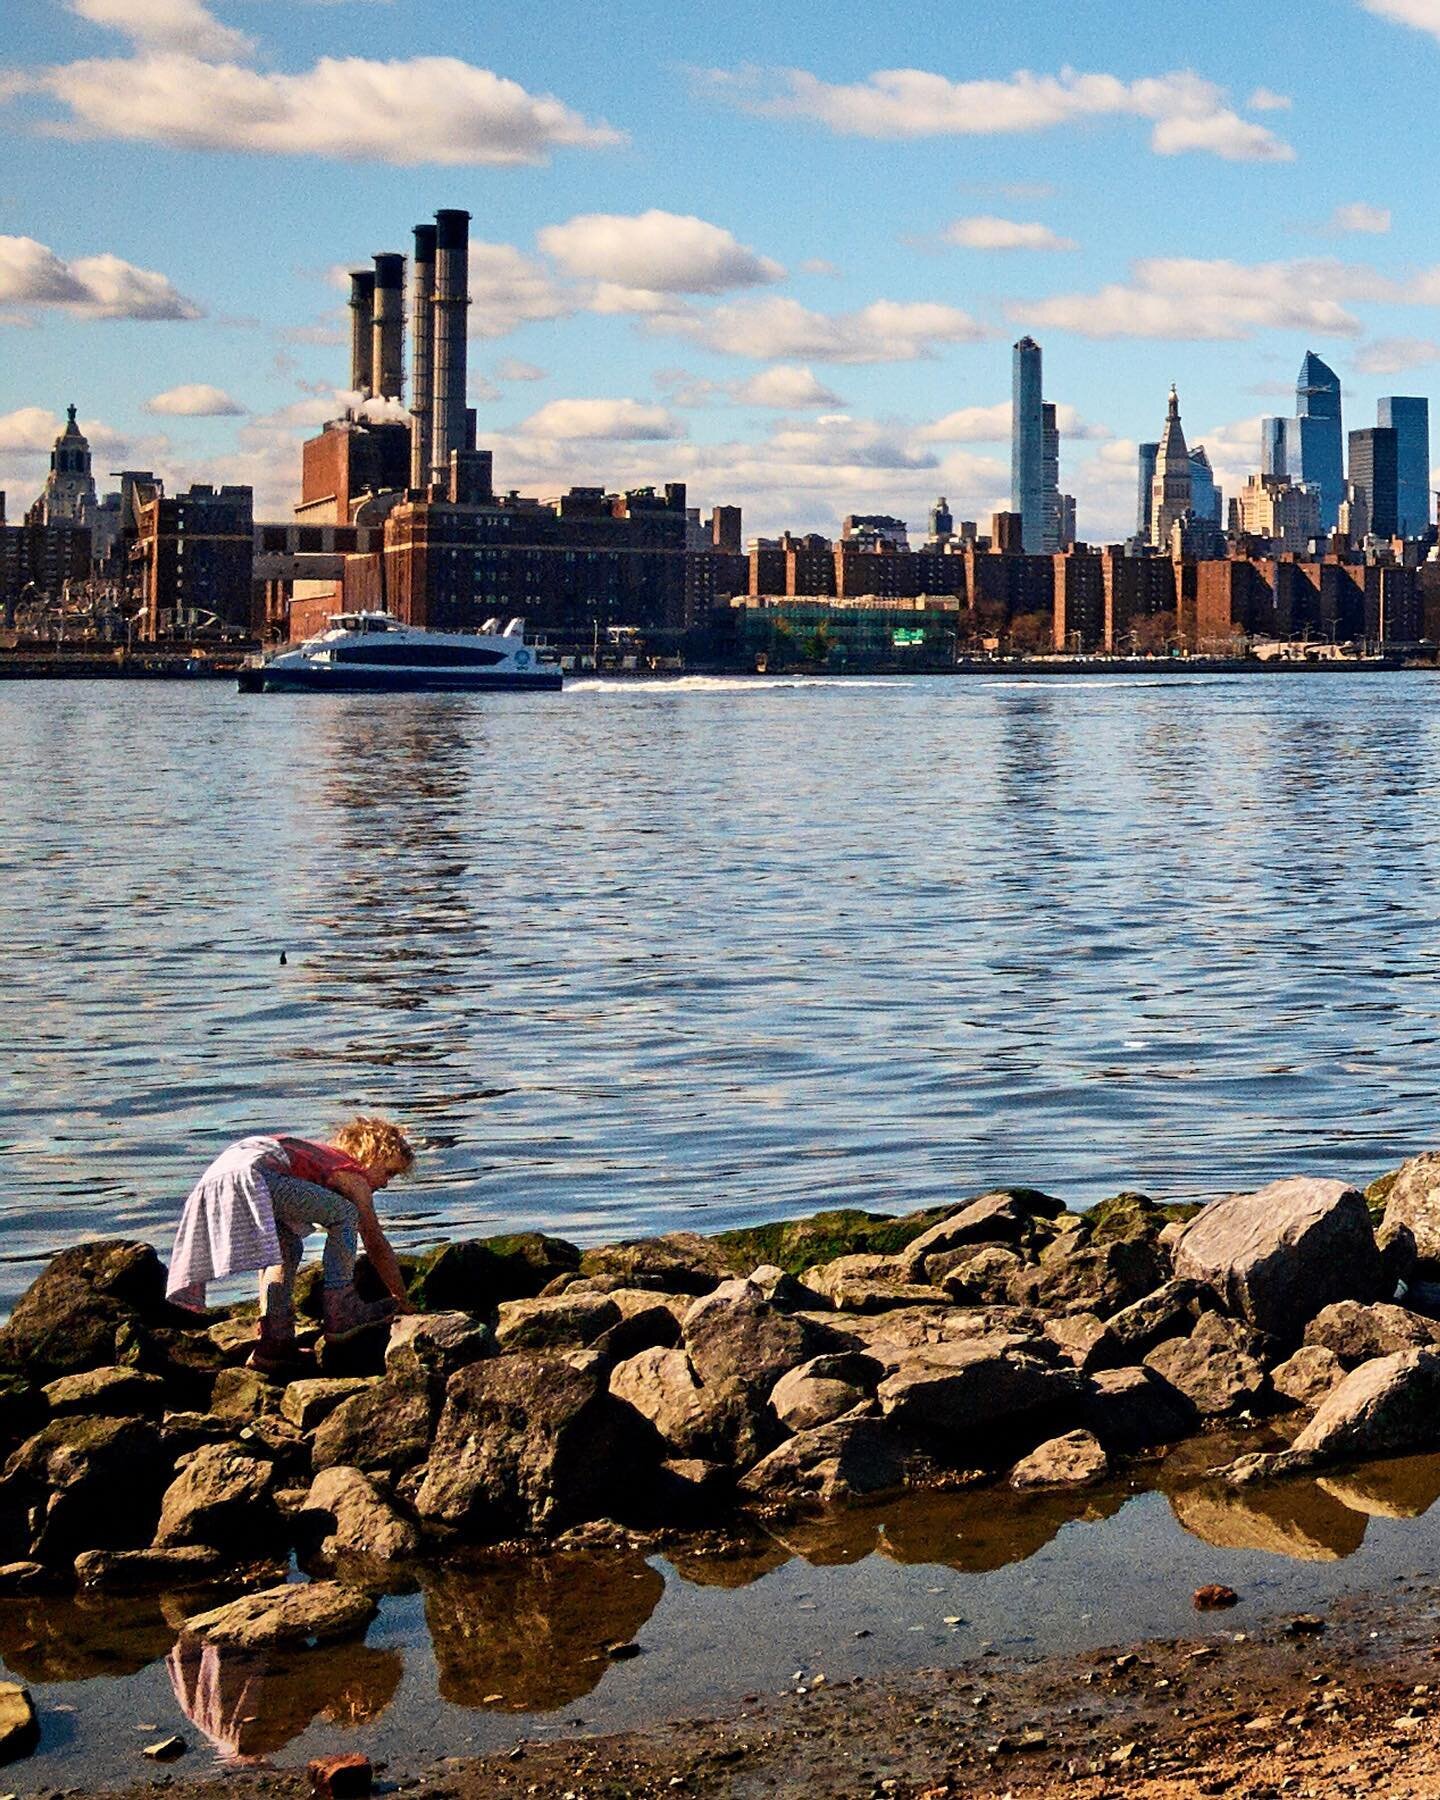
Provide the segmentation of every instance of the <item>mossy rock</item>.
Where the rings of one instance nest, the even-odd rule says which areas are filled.
[[[898,1253],[936,1223],[958,1210],[958,1205],[946,1205],[899,1217],[848,1209],[824,1211],[806,1218],[718,1233],[714,1240],[734,1266],[750,1270],[768,1263],[796,1276],[811,1267],[851,1254],[889,1255]]]
[[[1194,1202],[1161,1203],[1142,1193],[1127,1190],[1097,1203],[1083,1215],[1088,1228],[1090,1240],[1096,1242],[1134,1241],[1157,1237],[1166,1224],[1188,1221],[1202,1210],[1202,1204]]]
[[[422,1254],[413,1278],[407,1269],[407,1283],[413,1303],[422,1311],[460,1310],[474,1314],[487,1313],[502,1301],[536,1297],[553,1278],[580,1269],[580,1249],[567,1241],[534,1231],[449,1243]]]
[[[1389,1195],[1403,1170],[1400,1166],[1373,1180],[1363,1191],[1372,1222],[1377,1227],[1383,1219]]]

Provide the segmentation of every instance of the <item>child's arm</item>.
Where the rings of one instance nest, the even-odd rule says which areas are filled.
[[[378,1220],[371,1188],[363,1178],[349,1171],[337,1171],[330,1179],[329,1185],[354,1205],[358,1215],[359,1234],[370,1261],[385,1286],[403,1310],[409,1310],[403,1273],[393,1250]]]

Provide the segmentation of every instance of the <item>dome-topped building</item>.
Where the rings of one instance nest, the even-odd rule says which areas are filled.
[[[71,404],[68,409],[66,426],[55,442],[50,459],[50,468],[44,489],[31,511],[32,522],[44,525],[68,524],[88,527],[93,524],[98,503],[89,442],[77,425],[75,404]]]

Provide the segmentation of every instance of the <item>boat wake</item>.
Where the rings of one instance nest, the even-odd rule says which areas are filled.
[[[594,677],[571,677],[566,684],[566,693],[748,693],[766,690],[861,689],[907,685],[904,678],[829,677],[823,676],[717,676],[692,675],[686,676],[637,679]]]

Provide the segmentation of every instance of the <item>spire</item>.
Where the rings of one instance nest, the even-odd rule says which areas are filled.
[[[1178,421],[1180,416],[1179,411],[1178,393],[1176,386],[1173,382],[1169,393],[1168,418],[1173,421]]]
[[[77,408],[75,404],[71,402],[67,409],[67,418],[69,427],[73,428],[76,426]]]

